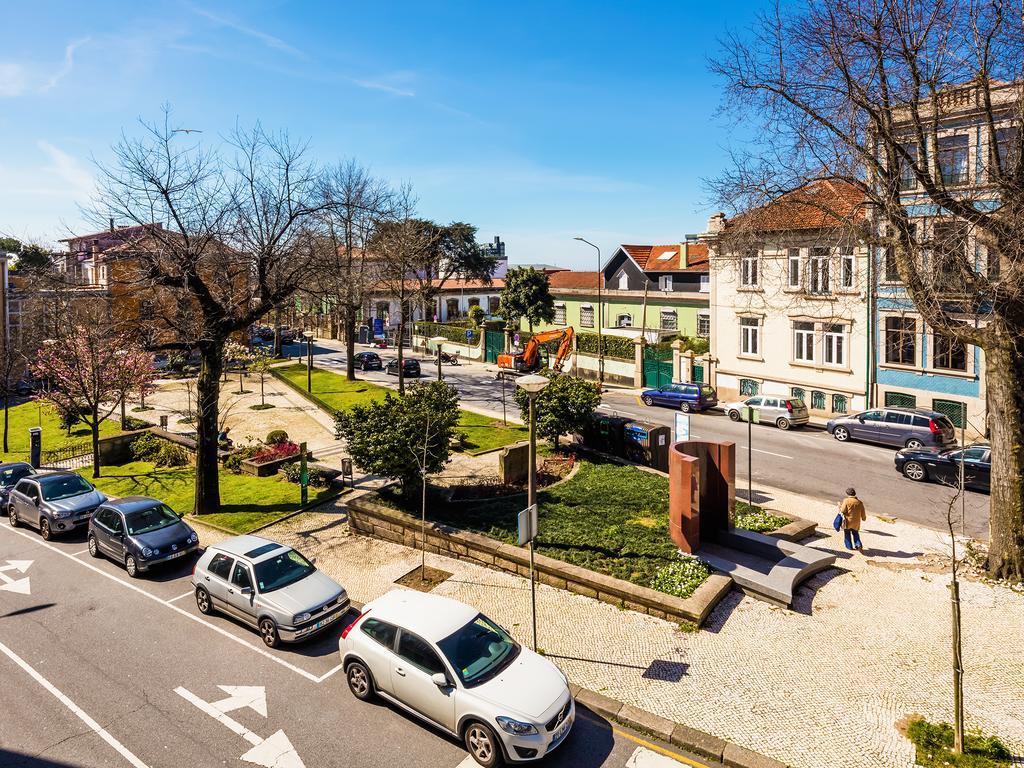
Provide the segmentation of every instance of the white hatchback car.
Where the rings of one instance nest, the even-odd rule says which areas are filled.
[[[472,607],[445,597],[398,589],[366,605],[361,615],[341,634],[340,651],[350,691],[361,701],[377,694],[463,740],[474,760],[488,768],[508,762],[523,762],[541,758],[563,743],[574,722],[575,706],[565,675],[552,663],[516,643],[507,632]]]

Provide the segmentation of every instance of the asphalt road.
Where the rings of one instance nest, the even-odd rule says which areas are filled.
[[[290,768],[409,766],[427,768],[455,768],[473,764],[460,744],[381,703],[361,704],[350,695],[338,665],[337,642],[341,627],[306,644],[269,651],[254,632],[222,616],[203,617],[196,608],[189,580],[194,559],[134,581],[114,562],[89,558],[83,533],[46,544],[32,529],[13,529],[4,521],[0,526],[0,577],[0,766],[7,768],[72,766],[158,768],[261,765]],[[584,711],[561,749],[539,765],[623,768],[659,765],[666,745],[644,744],[639,737]],[[682,763],[701,767],[706,763],[679,754]],[[21,589],[3,589],[1,585],[17,580]]]
[[[939,530],[945,530],[947,505],[955,491],[941,485],[909,481],[894,470],[892,448],[861,443],[838,443],[825,431],[810,427],[784,432],[770,425],[752,425],[751,458],[754,502],[771,503],[765,488],[775,488],[838,504],[848,486],[854,486],[870,514],[904,519]],[[495,379],[495,365],[468,364],[459,366],[443,366],[444,379],[456,387],[465,403],[500,414],[502,410],[502,384]],[[737,446],[737,494],[745,499],[747,491],[747,424],[731,422],[721,410],[691,415],[691,435],[698,439],[732,440]],[[608,389],[601,405],[608,411],[672,427],[675,410],[659,406],[645,407],[632,392]],[[964,532],[977,539],[988,540],[988,495],[967,490]],[[338,342],[322,341],[315,348],[316,364],[343,369],[344,357]],[[509,417],[518,417],[518,409],[512,399],[513,382],[505,383],[505,406]],[[436,376],[436,364],[416,353],[406,355],[420,360],[424,378]],[[375,371],[358,374],[361,378],[394,385],[396,377]],[[385,363],[396,356],[395,350],[378,351]]]

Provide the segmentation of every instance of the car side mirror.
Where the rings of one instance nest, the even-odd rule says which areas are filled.
[[[240,593],[245,596],[253,595],[253,588],[250,586],[244,586],[240,588]]]
[[[436,673],[431,676],[431,681],[439,688],[443,689],[451,687],[449,681],[447,677],[444,673]]]
[[[857,417],[857,418],[860,423],[865,423],[865,421],[864,417],[860,416]]]
[[[38,508],[41,504],[41,499],[39,498],[34,498],[33,500],[33,504]]]

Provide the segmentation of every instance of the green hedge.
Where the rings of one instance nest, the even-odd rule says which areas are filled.
[[[480,331],[476,329],[469,329],[463,325],[445,324],[425,322],[417,322],[414,326],[416,335],[427,337],[441,336],[453,342],[472,345],[478,344],[480,340]],[[472,333],[467,342],[466,333],[467,329]]]
[[[601,335],[604,357],[632,361],[635,355],[635,344],[633,339],[624,337]],[[593,356],[600,355],[598,344],[599,335],[592,333],[578,333],[577,338],[577,352]]]

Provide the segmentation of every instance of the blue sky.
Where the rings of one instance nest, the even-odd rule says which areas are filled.
[[[703,230],[709,210],[702,180],[723,168],[733,128],[714,114],[720,102],[720,82],[706,70],[706,56],[715,52],[726,23],[745,27],[758,3],[685,2],[608,3],[592,2],[202,2],[54,2],[2,2],[0,28],[7,30],[0,54],[0,234],[53,241],[82,226],[78,205],[88,199],[95,160],[103,161],[122,132],[136,133],[138,118],[157,119],[164,103],[171,105],[177,125],[204,130],[202,141],[215,141],[235,124],[256,122],[310,139],[310,151],[322,163],[352,156],[391,182],[410,181],[418,194],[421,214],[440,221],[463,220],[478,225],[482,241],[501,234],[513,262],[544,262],[592,270],[594,252],[570,238],[579,234],[599,244],[606,255],[618,242],[676,242],[685,234]]]

